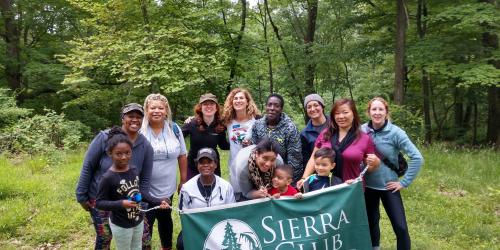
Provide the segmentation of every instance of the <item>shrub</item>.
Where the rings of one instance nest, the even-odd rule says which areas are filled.
[[[48,113],[44,115],[36,115],[32,117],[25,118],[20,120],[0,133],[0,151],[7,151],[13,153],[44,154],[50,154],[59,149],[77,149],[83,139],[88,137],[91,129],[77,121],[70,121],[64,118],[64,113],[60,115],[51,110],[44,110]]]

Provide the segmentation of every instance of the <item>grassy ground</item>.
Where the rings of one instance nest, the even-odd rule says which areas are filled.
[[[435,146],[422,150],[426,162],[419,176],[411,187],[403,192],[408,221],[414,249],[499,249],[500,221],[500,185],[498,181],[500,174],[500,154],[496,151],[485,149],[479,150],[457,149],[451,150],[443,146]],[[80,170],[83,152],[60,155],[58,164],[51,164],[47,158],[38,158],[15,160],[0,156],[0,249],[93,249],[93,231],[90,218],[74,200],[74,191]],[[382,247],[386,249],[395,249],[395,238],[387,218],[382,214]],[[176,214],[174,218],[176,227],[174,235],[179,231],[179,219]],[[222,162],[227,162],[227,152],[222,152]],[[154,244],[159,248],[157,233],[155,231]],[[223,168],[223,175],[227,178],[227,168]]]

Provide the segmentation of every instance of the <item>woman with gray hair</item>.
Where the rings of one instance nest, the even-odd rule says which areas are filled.
[[[179,126],[172,121],[172,115],[169,103],[166,97],[160,94],[151,94],[146,97],[144,104],[145,114],[142,125],[141,132],[151,144],[154,153],[152,173],[150,183],[150,195],[158,199],[167,201],[170,205],[174,194],[186,182],[187,166],[186,148],[183,135]],[[158,228],[162,249],[172,249],[173,221],[172,223],[171,209],[163,209],[161,210],[153,210],[146,213],[145,217],[143,243],[143,249],[151,249],[151,242],[153,231],[154,222],[158,219]],[[179,186],[176,185],[177,165],[180,172],[180,181]],[[149,203],[149,207],[153,207],[160,204]]]

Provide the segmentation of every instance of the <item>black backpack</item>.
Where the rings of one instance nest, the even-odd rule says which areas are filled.
[[[386,166],[387,166],[392,170],[396,172],[399,177],[403,176],[406,172],[408,168],[408,164],[402,153],[398,153],[398,165],[396,165],[391,162],[386,158],[382,159],[382,160]]]

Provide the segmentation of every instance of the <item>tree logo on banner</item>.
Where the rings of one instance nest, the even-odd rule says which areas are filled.
[[[230,220],[225,220],[218,223],[212,228],[205,241],[203,250],[217,250],[221,249],[226,250],[261,250],[262,248],[259,240],[254,230],[246,223],[242,221],[234,219],[228,219]]]

